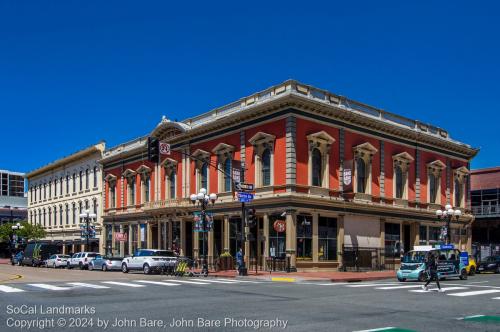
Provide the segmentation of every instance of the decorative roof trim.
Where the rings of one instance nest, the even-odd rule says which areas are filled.
[[[308,140],[325,141],[326,144],[331,144],[335,142],[335,139],[330,135],[324,131],[321,131],[319,132],[307,135],[307,138]]]
[[[258,132],[248,140],[253,146],[262,142],[270,142],[275,140],[276,136],[274,135],[259,131],[260,132]]]

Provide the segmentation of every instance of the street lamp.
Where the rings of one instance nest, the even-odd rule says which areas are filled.
[[[11,248],[11,252],[13,248],[14,249],[17,243],[17,236],[16,231],[20,230],[24,228],[20,223],[18,223],[16,224],[11,226],[12,229],[14,234],[13,235],[13,239],[11,247],[12,249]],[[15,237],[15,241],[14,239]]]
[[[452,220],[454,216],[458,222],[459,217],[463,214],[462,213],[460,209],[456,209],[454,210],[450,204],[446,204],[444,211],[439,209],[435,212],[438,219],[439,220],[443,219],[446,223],[446,244],[450,244],[451,240],[450,226],[451,220]]]
[[[90,251],[90,225],[91,219],[95,219],[97,217],[96,214],[92,213],[91,214],[89,210],[84,210],[83,213],[82,213],[79,215],[80,219],[84,219],[85,225],[85,234],[86,240],[87,250]]]
[[[206,240],[207,224],[206,211],[209,201],[213,205],[217,199],[217,194],[213,193],[207,196],[207,191],[205,188],[201,188],[199,193],[190,195],[191,204],[195,205],[197,202],[201,208],[201,222],[202,226],[203,246],[203,253],[202,251],[203,259],[202,274],[208,275],[207,253],[206,246]]]

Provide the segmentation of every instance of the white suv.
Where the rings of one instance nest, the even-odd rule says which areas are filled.
[[[177,261],[177,257],[173,251],[168,250],[146,249],[139,249],[130,257],[125,257],[122,262],[122,272],[127,273],[131,270],[142,270],[146,274],[150,274],[154,271],[158,272],[165,268],[169,266],[173,266]]]
[[[99,253],[91,252],[79,252],[81,253],[76,253],[69,259],[67,264],[67,268],[72,269],[70,268],[78,267],[82,270],[84,269],[88,269],[89,264],[98,254]]]

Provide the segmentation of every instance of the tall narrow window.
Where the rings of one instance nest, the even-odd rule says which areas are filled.
[[[85,189],[89,189],[90,186],[89,181],[90,183],[89,176],[89,169],[87,168],[85,172]]]
[[[298,215],[297,218],[296,236],[297,240],[297,259],[312,259],[312,216],[306,216]]]
[[[48,211],[48,224],[49,228],[51,226],[52,214],[52,210],[49,206]]]
[[[150,200],[150,181],[151,181],[149,176],[148,175],[144,181],[143,180],[144,184],[144,202],[149,202]]]
[[[76,191],[76,173],[73,173],[73,193],[77,192]]]
[[[79,173],[79,191],[82,191],[83,189],[83,173],[81,170]]]
[[[96,165],[93,170],[93,187],[96,188],[97,188],[98,184],[98,168]]]
[[[110,193],[109,198],[109,204],[110,208],[115,208],[115,185],[113,184],[114,185],[110,185],[109,192]]]
[[[318,222],[318,258],[320,261],[337,260],[337,219],[333,218],[325,217],[320,216]]]
[[[170,197],[168,198],[173,199],[176,197],[176,174],[175,170],[172,170],[170,175],[169,176],[169,184],[170,188],[169,189]]]
[[[438,177],[437,177],[432,173],[430,173],[429,176],[429,202],[434,204],[437,200],[438,186]]]
[[[320,151],[316,148],[312,150],[312,185],[315,186],[321,187],[322,185],[322,156]]]
[[[63,193],[63,177],[60,177],[60,190],[59,195],[61,195],[62,197]]]
[[[62,205],[60,205],[59,210],[59,225],[62,226],[63,224],[63,209]]]
[[[98,208],[97,203],[97,199],[93,199],[93,212],[97,217],[97,206]]]
[[[135,193],[136,191],[135,180],[132,179],[129,184],[129,193],[130,191],[129,198],[130,200],[129,205],[134,205],[136,204]]]
[[[232,170],[231,165],[231,160],[229,157],[225,159],[224,164],[224,191],[226,191],[227,192],[232,190],[231,175]]]
[[[271,153],[269,149],[265,149],[263,153],[262,154],[262,184],[263,186],[267,186],[271,185]]]
[[[403,172],[400,166],[396,164],[395,169],[395,178],[396,184],[395,182],[396,192],[396,198],[401,199],[403,198],[404,184],[403,176]]]
[[[66,175],[66,194],[69,194],[70,192],[70,179],[69,175]]]
[[[203,163],[203,164],[200,171],[200,189],[203,188],[209,190],[208,185],[208,167],[206,163]]]
[[[69,223],[69,207],[67,203],[65,206],[65,224],[68,225]]]
[[[58,189],[57,183],[57,179],[55,179],[54,182],[54,197],[57,198],[57,187]]]
[[[455,184],[454,182],[455,190],[455,206],[460,207],[462,206],[463,191],[462,184],[458,179],[455,179]]]
[[[53,182],[49,181],[48,186],[48,192],[49,200],[52,196],[52,189],[51,191],[52,187],[52,183]]]
[[[357,188],[357,192],[361,193],[365,193],[366,189],[366,164],[364,160],[365,159],[359,158],[356,161],[356,172]]]
[[[72,206],[72,223],[75,224],[77,223],[77,219],[76,214],[77,216],[77,210],[76,205],[73,201]]]
[[[46,223],[46,211],[44,207],[43,212],[43,222],[44,228],[47,224]]]
[[[464,207],[465,203],[465,199],[464,194],[465,190],[464,189],[467,177],[470,172],[465,166],[462,166],[454,170],[454,205],[457,207]]]

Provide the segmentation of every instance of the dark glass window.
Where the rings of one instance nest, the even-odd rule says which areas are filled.
[[[95,189],[98,185],[98,167],[96,167],[98,166],[94,167],[93,172],[93,185]]]
[[[320,215],[318,222],[318,258],[320,261],[337,260],[337,218],[321,217]]]
[[[463,187],[459,180],[457,179],[455,179],[455,206],[460,207],[461,207],[463,194]]]
[[[223,191],[225,191],[227,192],[232,190],[231,175],[232,171],[231,160],[230,158],[226,158],[226,159],[224,162],[224,187]]]
[[[395,180],[396,198],[400,199],[403,198],[404,187],[403,174],[402,168],[398,165],[396,165],[395,168]]]
[[[430,173],[429,176],[429,196],[430,194],[429,201],[431,203],[436,203],[437,199],[438,183],[438,177],[437,177],[432,173]]]
[[[265,149],[263,153],[262,154],[262,184],[263,186],[267,186],[271,185],[271,154],[269,149]]]
[[[401,248],[400,237],[400,224],[390,223],[385,223],[385,255],[391,257],[399,257]]]
[[[89,181],[90,183],[89,176],[89,169],[86,169],[85,174],[85,188],[88,189],[89,189],[90,186]]]
[[[321,153],[318,149],[314,148],[312,152],[312,185],[315,186],[321,186],[322,184],[322,157]]]
[[[176,196],[176,172],[173,170],[170,175],[169,177],[169,181],[170,189],[169,188],[170,194],[170,199],[174,199]],[[205,186],[204,188],[206,188]]]
[[[427,226],[419,226],[419,243],[422,245],[426,245],[427,243]]]
[[[297,235],[297,259],[312,259],[312,217],[310,216],[298,215],[297,218],[296,237]]]
[[[359,157],[356,161],[356,168],[357,192],[361,193],[365,193],[366,189],[366,165],[364,159],[360,158]]]
[[[284,220],[284,217],[277,215],[271,215],[269,218],[269,257],[285,258],[286,254],[286,232],[277,232],[274,228],[274,223],[278,220]]]
[[[209,188],[207,188],[208,184],[208,165],[205,163],[204,162],[201,168],[200,175],[201,178],[200,189],[203,188],[207,189],[208,192]]]

